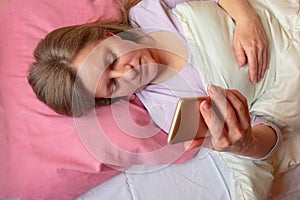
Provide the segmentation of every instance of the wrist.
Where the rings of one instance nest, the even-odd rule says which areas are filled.
[[[258,15],[257,14],[253,8],[251,7],[247,1],[248,0],[219,0],[219,6],[223,8],[231,17],[235,22],[242,23],[246,23],[246,22],[259,19]]]
[[[250,137],[248,137],[248,141],[244,147],[244,151],[240,153],[241,156],[250,157],[255,159],[260,157],[260,155],[258,155],[258,153],[257,146],[258,146],[257,142],[258,140],[256,136],[255,137],[255,132],[252,127],[251,130]]]
[[[234,18],[234,20],[237,25],[241,24],[242,25],[249,25],[249,23],[254,24],[260,23],[260,20],[258,15],[255,11],[251,10],[247,11],[249,12],[245,12],[238,14],[238,18],[237,16],[235,20]]]
[[[259,159],[264,158],[272,149],[276,143],[277,137],[275,132],[271,127],[261,124],[252,127],[251,132],[253,139],[249,146],[248,147],[247,151],[245,151],[243,156],[252,157],[250,158]]]

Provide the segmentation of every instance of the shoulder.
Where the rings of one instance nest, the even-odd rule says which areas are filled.
[[[157,14],[162,8],[164,11],[165,7],[165,6],[163,2],[159,0],[142,0],[134,6],[132,7],[129,13],[130,17],[133,18],[138,15],[143,13],[143,11],[145,16],[145,10],[149,15],[149,12],[153,12]]]
[[[162,1],[158,0],[142,0],[130,10],[129,14],[131,25],[136,28],[138,27],[147,28],[161,28],[169,30],[169,29],[174,30],[174,24],[170,16],[171,9]]]

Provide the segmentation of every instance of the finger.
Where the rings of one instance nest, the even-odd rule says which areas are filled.
[[[231,137],[233,137],[229,135],[232,129],[234,134],[236,132],[235,129],[240,129],[235,113],[235,112],[231,106],[226,98],[226,94],[225,90],[219,87],[213,86],[211,86],[209,90],[209,95],[210,93],[211,100],[215,106],[212,113],[216,113],[212,116],[215,116],[211,122],[211,127],[210,127],[212,138],[213,145],[215,150],[222,150],[220,151],[226,150],[230,145],[231,147],[232,143]],[[213,132],[213,130],[218,131],[220,132]],[[213,127],[216,125],[217,129]]]
[[[240,101],[244,103],[242,104],[248,104],[248,100],[247,99],[242,93],[237,90],[227,90],[234,94],[237,98],[239,98]]]
[[[237,120],[235,115],[235,111],[233,110],[231,105],[229,103],[226,96],[226,91],[223,89],[219,87],[215,86],[212,85],[209,89],[209,91],[208,91],[211,98],[211,99],[216,106],[218,111],[219,111],[220,116],[224,121],[224,122],[228,127],[228,125],[232,126],[232,125],[236,126]]]
[[[249,112],[248,107],[249,109],[248,104],[248,102],[246,97],[241,93],[237,90],[228,90],[231,92],[245,105],[247,105],[246,109],[247,107],[247,112]]]
[[[256,51],[256,47],[254,46],[249,48],[248,49],[247,47],[246,52],[248,63],[248,70],[250,79],[253,83],[257,83],[258,81],[258,60]]]
[[[236,59],[237,59],[239,67],[240,67],[246,64],[247,60],[247,58],[244,50],[240,42],[238,41],[239,42],[235,42],[234,46]]]
[[[203,118],[209,130],[211,137],[211,142],[214,147],[215,145],[215,149],[218,150],[219,150],[219,146],[227,145],[228,147],[228,142],[226,138],[223,133],[224,127],[224,120],[219,118],[218,114],[217,114],[208,101],[202,101],[200,105],[200,111]]]
[[[200,139],[196,139],[189,141],[185,142],[184,145],[185,150],[190,150],[196,148],[201,147],[205,139],[206,138],[198,138]]]
[[[264,76],[262,76],[264,72],[264,50],[258,50],[257,61],[257,81],[259,82],[262,78]]]
[[[267,56],[266,61],[266,65],[265,63],[266,69],[269,69],[270,59],[270,50],[269,45],[267,45],[266,58]]]
[[[226,98],[224,101],[224,97],[218,97],[225,94],[222,92],[214,92],[215,87],[211,87],[211,91],[209,91],[212,101],[215,102],[218,108],[219,112],[222,116],[224,120],[225,124],[224,124],[226,129],[223,129],[223,138],[217,142],[218,147],[223,150],[227,150],[229,146],[234,145],[243,137],[244,129],[242,128],[248,129],[249,125],[247,109],[247,103],[245,106],[243,102],[247,102],[241,94],[237,92],[239,97],[236,97],[230,90],[226,90]],[[241,102],[239,98],[243,100]],[[232,106],[235,105],[236,107]],[[221,90],[221,88],[218,89]]]
[[[249,128],[250,124],[250,115],[248,111],[248,107],[246,102],[245,102],[243,97],[239,96],[240,94],[241,93],[236,93],[236,95],[234,91],[228,91],[227,96],[227,98],[233,108],[234,112],[235,110],[236,117],[242,129],[245,130]]]
[[[269,67],[269,63],[270,53],[268,45],[263,52],[263,66],[262,66],[263,68],[262,73],[260,78],[263,79],[263,78],[265,75],[265,74]]]

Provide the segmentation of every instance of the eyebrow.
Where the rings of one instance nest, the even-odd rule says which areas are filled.
[[[110,88],[108,85],[109,84],[106,84],[105,91],[105,97],[108,97],[112,95]]]

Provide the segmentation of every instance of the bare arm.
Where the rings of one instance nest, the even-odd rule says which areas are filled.
[[[256,13],[248,3],[247,0],[219,0],[219,5],[236,21],[243,20],[244,17],[247,20],[248,17],[252,15],[254,18],[258,16],[257,15]]]
[[[219,0],[219,6],[223,8],[232,18],[236,24],[236,28],[234,38],[234,46],[237,59],[240,67],[248,63],[249,67],[249,75],[252,82],[256,83],[263,78],[265,73],[269,66],[269,43],[263,27],[258,15],[255,11],[249,4],[246,0]]]

